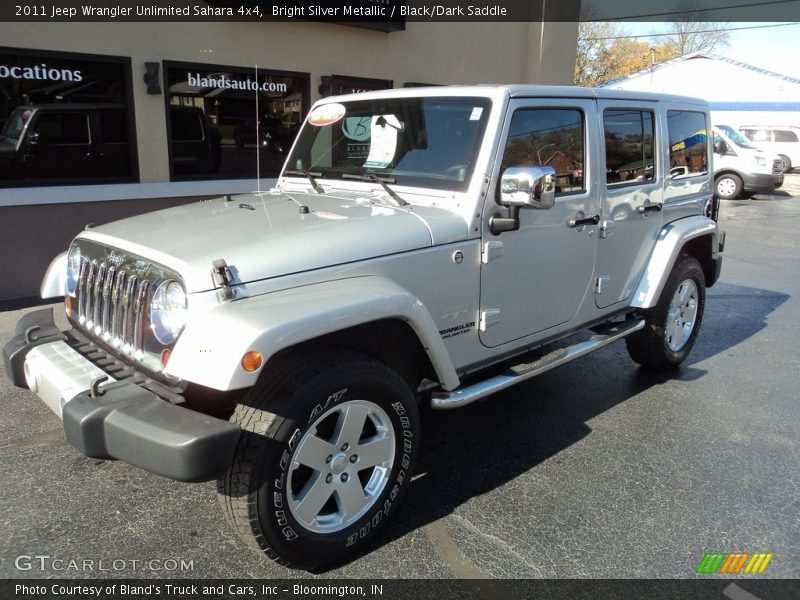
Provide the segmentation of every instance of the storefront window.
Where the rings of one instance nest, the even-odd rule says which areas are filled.
[[[138,177],[135,146],[133,140],[132,104],[130,98],[130,64],[128,59],[113,57],[68,54],[0,48],[0,187],[84,184],[137,181]]]
[[[320,95],[324,97],[335,95],[340,95],[388,89],[393,88],[393,81],[389,80],[348,76],[338,75],[322,76],[319,89]]]
[[[309,74],[250,68],[166,62],[165,67],[167,82],[167,115],[171,176],[172,180],[256,178],[259,162],[261,177],[273,177],[278,174],[308,108],[309,88]]]

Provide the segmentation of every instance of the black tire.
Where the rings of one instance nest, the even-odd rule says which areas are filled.
[[[244,431],[230,469],[218,482],[218,498],[224,513],[247,545],[284,565],[312,569],[343,560],[376,535],[401,500],[410,481],[419,448],[419,418],[415,399],[406,382],[383,363],[357,352],[337,349],[329,352],[284,359],[270,365],[257,384],[235,410],[231,420],[241,426]],[[338,445],[327,459],[321,455],[330,451],[328,446],[317,447],[346,437],[348,415],[370,410],[352,448]],[[367,451],[366,443],[381,441],[380,452],[392,452],[391,459],[359,471]],[[329,497],[319,510],[309,508],[314,520],[303,522],[302,502],[315,492],[315,498]],[[349,522],[345,496],[352,501],[365,502],[362,512],[353,511]],[[300,463],[313,454],[314,462],[323,461],[318,471]]]
[[[236,148],[243,148],[245,144],[244,145],[244,141],[240,136],[235,134],[234,137],[234,143]]]
[[[634,361],[647,368],[662,371],[678,367],[689,355],[696,339],[701,325],[705,302],[706,290],[704,273],[700,264],[695,258],[684,255],[676,263],[667,281],[656,306],[645,312],[646,325],[643,329],[627,337],[626,342],[628,353]],[[688,304],[694,303],[692,325],[688,332],[685,319],[690,318],[685,314],[692,309],[682,306],[675,307],[673,301],[679,299],[679,293],[684,291],[689,294],[687,300]],[[692,301],[692,284],[694,292]]]
[[[783,155],[779,155],[779,157],[783,162],[783,167],[782,171],[784,174],[789,173],[792,171],[793,167],[791,161],[788,156]]]
[[[720,198],[728,200],[736,198],[741,194],[743,185],[742,179],[738,175],[731,173],[725,173],[715,178],[715,194]]]

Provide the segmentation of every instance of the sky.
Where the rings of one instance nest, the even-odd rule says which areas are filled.
[[[726,25],[731,30],[729,36],[729,44],[715,49],[713,53],[772,71],[780,74],[800,79],[800,23],[790,24],[771,22],[731,22]],[[655,22],[628,22],[625,27],[631,35],[643,35],[655,32],[669,32],[669,23]],[[665,38],[652,38],[656,42]],[[752,29],[736,29],[752,26]]]

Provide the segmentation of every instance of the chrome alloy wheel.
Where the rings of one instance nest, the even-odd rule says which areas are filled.
[[[665,339],[670,350],[677,352],[681,350],[690,339],[696,323],[698,302],[698,289],[694,279],[685,279],[678,287],[670,303],[665,326]]]
[[[300,440],[292,456],[288,472],[287,488],[290,512],[299,524],[310,531],[321,534],[338,532],[354,523],[374,505],[387,484],[395,458],[395,432],[389,417],[380,406],[365,400],[350,400],[334,407],[317,417]]]

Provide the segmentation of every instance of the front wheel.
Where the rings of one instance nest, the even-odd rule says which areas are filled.
[[[705,278],[701,265],[694,257],[684,256],[678,260],[667,281],[656,306],[647,310],[645,315],[646,323],[644,328],[626,338],[627,351],[632,359],[643,366],[655,370],[667,370],[677,367],[688,357],[699,331],[703,315],[706,293]]]
[[[726,173],[716,178],[715,183],[715,189],[718,197],[726,200],[733,199],[739,196],[742,191],[743,183],[740,177],[731,173]]]
[[[791,172],[793,168],[792,163],[788,156],[783,155],[779,155],[779,157],[783,163],[782,169],[782,173],[786,174]]]
[[[218,485],[223,512],[246,543],[284,565],[312,569],[346,558],[372,537],[395,509],[411,479],[419,443],[419,421],[415,399],[406,383],[386,365],[359,353],[344,350],[283,361],[269,369],[231,417],[244,431],[233,464]]]

